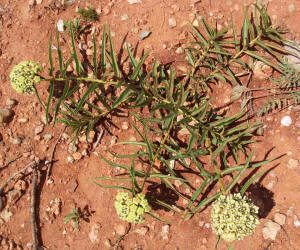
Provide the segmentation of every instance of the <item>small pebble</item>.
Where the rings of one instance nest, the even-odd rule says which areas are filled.
[[[43,125],[39,125],[41,126],[37,126],[34,130],[34,134],[37,135],[41,133],[43,131],[44,127]]]
[[[269,221],[266,222],[263,229],[262,230],[263,235],[264,239],[270,239],[274,241],[276,238],[278,232],[280,231],[281,227],[280,225],[274,222],[269,220]]]
[[[45,134],[44,137],[44,139],[48,141],[52,139],[52,135],[50,134]]]
[[[58,19],[56,26],[58,31],[60,32],[64,32],[64,22],[61,18],[59,21]]]
[[[73,154],[74,161],[75,160],[80,160],[82,158],[82,154],[79,152],[77,152]]]
[[[111,147],[112,145],[116,144],[117,140],[117,137],[116,136],[112,136],[111,139],[110,143]]]
[[[17,104],[17,101],[14,99],[7,99],[6,104],[7,106],[11,107]]]
[[[22,141],[18,136],[17,138],[13,138],[12,140],[12,144],[17,145],[19,145],[23,142]]]
[[[175,52],[177,54],[183,54],[184,53],[184,49],[182,47],[178,47]]]
[[[125,14],[121,16],[121,21],[125,21],[129,19],[128,15],[126,14]]]
[[[288,160],[287,168],[288,167],[290,169],[294,169],[298,168],[299,164],[299,161],[295,159],[292,159],[292,158]]]
[[[281,120],[281,125],[284,126],[290,126],[292,124],[292,120],[290,116],[284,116]]]
[[[68,156],[67,159],[68,163],[73,163],[74,161],[74,160],[73,156]]]
[[[276,213],[274,216],[274,221],[280,225],[283,226],[285,224],[286,220],[286,215],[280,213]]]
[[[176,27],[177,24],[175,18],[169,18],[168,23],[169,23],[169,27],[172,28]]]
[[[166,225],[162,226],[162,234],[168,234],[169,232],[170,225],[169,227],[169,225]]]
[[[27,123],[29,119],[27,118],[19,118],[18,121],[20,123]]]
[[[128,130],[129,126],[128,122],[122,122],[122,125],[121,126],[123,130]]]

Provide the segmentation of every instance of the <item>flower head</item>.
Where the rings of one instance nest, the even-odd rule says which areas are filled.
[[[131,223],[141,223],[145,221],[143,214],[150,211],[150,207],[146,198],[145,199],[145,195],[141,193],[132,198],[130,198],[129,194],[124,192],[119,192],[116,197],[115,203],[115,207],[118,215],[120,219],[125,220]]]
[[[258,214],[258,207],[253,204],[246,196],[242,197],[240,193],[232,194],[226,196],[222,194],[213,204],[211,214],[212,228],[213,232],[218,235],[226,241],[229,242],[236,240],[241,240],[246,236],[250,235],[254,232],[255,228],[259,223]]]
[[[42,69],[42,67],[35,62],[33,61],[23,61],[19,63],[20,64],[14,66],[10,74],[10,77],[11,85],[17,92],[21,93],[25,93],[32,94],[34,91],[34,86],[35,84],[40,82],[40,77],[38,74]]]

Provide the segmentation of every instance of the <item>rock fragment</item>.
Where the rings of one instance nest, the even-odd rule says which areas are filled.
[[[90,232],[89,234],[89,238],[92,243],[98,243],[100,241],[98,236],[101,228],[101,225],[99,223],[95,223],[92,227]]]
[[[278,232],[280,231],[281,227],[280,225],[274,222],[269,220],[269,221],[266,222],[263,229],[262,230],[263,235],[264,239],[270,239],[274,241],[276,238]]]
[[[287,166],[289,169],[294,169],[298,168],[299,164],[299,161],[295,159],[291,158],[292,159],[289,159]]]
[[[274,216],[274,221],[280,225],[283,226],[285,224],[286,220],[286,215],[280,213],[276,213]]]
[[[169,27],[172,28],[176,27],[177,24],[175,18],[169,18],[168,23],[169,23]]]

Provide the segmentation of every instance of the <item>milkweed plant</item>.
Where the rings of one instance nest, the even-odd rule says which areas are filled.
[[[52,52],[52,36],[49,42],[50,79],[46,79],[38,74],[43,70],[36,62],[26,61],[14,66],[10,74],[11,86],[19,93],[35,93],[39,97],[34,85],[42,81],[49,81],[49,99],[43,104],[47,117],[52,114],[54,123],[58,120],[64,124],[77,136],[83,132],[87,134],[98,126],[111,124],[111,117],[127,113],[133,117],[132,127],[140,137],[140,141],[126,141],[117,143],[137,147],[134,153],[126,155],[119,154],[110,149],[108,153],[112,154],[114,159],[128,159],[130,166],[111,161],[99,154],[103,161],[114,168],[123,169],[126,177],[110,176],[96,177],[94,183],[105,188],[115,188],[130,191],[117,193],[114,204],[118,217],[130,223],[144,223],[146,214],[163,221],[152,213],[150,206],[154,203],[174,212],[184,219],[190,219],[198,212],[212,203],[211,218],[213,232],[226,241],[230,242],[241,239],[252,234],[258,222],[258,209],[244,194],[247,188],[267,170],[259,172],[246,181],[239,193],[230,194],[232,188],[238,184],[247,169],[258,168],[274,159],[251,163],[252,152],[248,158],[246,152],[257,129],[261,127],[260,122],[250,122],[244,117],[249,114],[245,108],[235,114],[226,116],[211,104],[211,98],[207,97],[210,92],[210,84],[216,84],[220,81],[229,82],[236,86],[243,85],[242,76],[251,69],[250,61],[261,61],[283,75],[281,68],[265,54],[272,55],[278,59],[282,53],[287,53],[276,46],[283,43],[282,32],[272,26],[265,7],[254,4],[255,10],[253,17],[249,18],[249,8],[244,8],[244,22],[239,36],[232,19],[232,26],[219,31],[202,18],[203,32],[192,26],[195,41],[186,44],[185,51],[187,60],[186,64],[188,71],[184,76],[177,76],[172,66],[160,64],[155,59],[149,73],[144,66],[149,53],[148,51],[139,60],[135,58],[128,44],[126,47],[131,67],[127,73],[119,68],[110,33],[104,26],[100,48],[101,52],[98,56],[95,34],[93,40],[92,77],[84,68],[77,53],[76,42],[71,22],[70,31],[73,52],[65,62],[60,47],[58,30],[56,34],[57,49],[59,62],[58,78],[54,77],[54,68]],[[171,205],[149,193],[145,196],[145,191],[149,184],[158,183],[164,185],[185,202],[186,206]],[[193,185],[193,181],[177,173],[175,169],[181,167],[191,170],[201,182],[200,186],[194,188],[193,194],[186,194],[176,188],[175,181],[186,187]],[[96,180],[107,181],[118,181],[127,179],[131,184],[131,188],[126,185],[100,185]],[[54,85],[57,81],[64,83],[63,91],[60,97],[54,97]],[[71,75],[67,75],[67,68],[74,61],[75,69]],[[227,161],[231,156],[237,165],[230,167]],[[223,177],[230,177],[231,181],[225,187]],[[246,162],[242,164],[240,158],[241,153],[245,153]],[[210,158],[209,164],[201,160],[202,156]],[[142,110],[147,108],[147,112],[135,113],[131,110]],[[215,194],[210,195],[211,190],[217,190]],[[143,169],[135,167],[142,163]],[[230,29],[233,35],[227,36]],[[79,100],[74,99],[76,93]],[[238,67],[243,73],[237,72]],[[205,193],[206,197],[200,197]]]

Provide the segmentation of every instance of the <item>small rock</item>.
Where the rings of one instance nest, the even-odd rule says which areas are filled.
[[[3,108],[4,109],[0,108],[0,123],[8,123],[13,115],[13,111],[12,110]]]
[[[17,104],[17,101],[14,99],[7,99],[6,104],[7,106],[11,107]]]
[[[175,52],[177,54],[183,54],[184,53],[184,49],[182,47],[178,47]]]
[[[90,131],[88,135],[87,141],[90,143],[92,143],[94,141],[95,133],[96,135],[95,131]]]
[[[270,239],[274,241],[276,238],[278,232],[280,231],[281,227],[280,225],[272,221],[267,221],[265,224],[263,229],[262,230],[263,235],[264,239]]]
[[[291,3],[293,4],[289,4],[288,9],[289,13],[291,13],[295,12],[296,9],[295,4]]]
[[[182,184],[183,183],[179,180],[175,180],[174,183],[175,187],[179,188]]]
[[[261,80],[265,80],[269,78],[272,74],[273,71],[271,67],[260,61],[256,61],[254,64],[253,73],[255,77]]]
[[[125,14],[121,16],[121,21],[125,21],[129,19],[128,15],[126,14]]]
[[[61,18],[59,21],[58,19],[56,26],[58,31],[60,32],[64,32],[64,22]]]
[[[141,0],[128,0],[129,4],[132,4],[141,3]]]
[[[110,143],[111,147],[112,145],[116,144],[117,140],[117,137],[116,136],[112,136],[111,139]]]
[[[292,120],[290,116],[284,116],[281,120],[281,125],[284,126],[290,126],[292,124]]]
[[[53,136],[50,134],[45,134],[43,138],[48,141],[52,139]]]
[[[126,231],[126,227],[124,225],[120,224],[118,224],[115,228],[116,233],[121,236],[124,235],[125,235]]]
[[[82,154],[79,152],[75,152],[73,155],[74,160],[80,160],[82,158]]]
[[[74,160],[73,156],[68,156],[67,159],[68,163],[73,163],[74,161]]]
[[[1,218],[6,222],[9,222],[10,219],[13,214],[13,213],[8,210],[4,210],[1,214]]]
[[[18,121],[20,123],[27,123],[29,119],[27,118],[19,118]]]
[[[42,133],[43,129],[44,129],[44,125],[41,125],[37,126],[34,130],[34,134],[37,135],[41,133]]]
[[[210,223],[205,223],[204,227],[208,229],[210,228]]]
[[[12,138],[11,141],[13,145],[20,145],[22,142],[22,140],[18,137],[14,138]]]
[[[33,6],[34,5],[36,1],[34,0],[29,0],[28,4],[30,5],[28,6]]]
[[[128,122],[122,122],[122,125],[121,126],[123,130],[128,130],[129,126]]]
[[[194,27],[199,27],[199,20],[197,19],[195,19],[192,24]]]
[[[298,227],[300,226],[300,220],[298,220],[298,218],[295,214],[294,217],[294,224],[297,228]]]
[[[133,231],[136,233],[140,235],[141,236],[145,236],[148,231],[149,231],[149,228],[146,226],[142,226],[144,227],[139,228]]]
[[[298,168],[299,165],[299,161],[295,159],[291,159],[293,158],[289,159],[289,160],[287,165],[289,169],[294,169]]]
[[[145,30],[141,31],[141,32],[139,36],[141,40],[142,40],[148,37],[151,33],[151,31]]]
[[[88,56],[92,56],[93,54],[93,50],[91,49],[87,49],[86,52],[87,57]]]
[[[172,28],[176,27],[177,24],[175,18],[169,18],[168,23],[169,23],[169,27]]]
[[[280,213],[276,213],[274,216],[274,221],[280,225],[283,226],[285,224],[286,220],[286,215]]]
[[[162,226],[162,234],[168,234],[169,232],[170,225],[169,227],[169,225],[166,225]]]
[[[36,0],[37,5],[38,4],[41,4],[43,0]]]
[[[97,243],[99,242],[99,238],[98,237],[101,227],[102,226],[98,223],[97,223],[93,225],[89,234],[89,238],[92,243]]]

